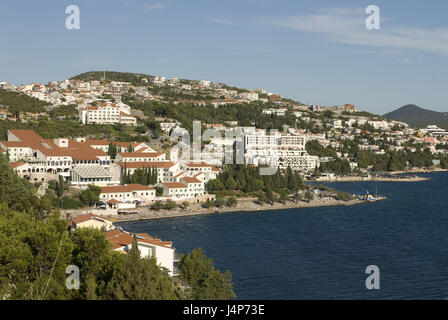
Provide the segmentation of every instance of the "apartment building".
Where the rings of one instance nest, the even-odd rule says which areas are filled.
[[[86,124],[117,124],[136,125],[137,123],[136,118],[129,114],[130,111],[128,105],[121,106],[108,102],[106,103],[101,103],[95,106],[91,106],[81,107],[79,111],[79,118],[81,123]]]
[[[281,134],[267,135],[262,132],[258,134],[250,134],[245,136],[245,155],[246,163],[258,166],[261,165],[267,165],[276,166],[281,169],[285,169],[291,166],[291,169],[305,172],[313,170],[319,165],[319,158],[315,156],[311,156],[306,152],[305,147],[306,141],[309,139],[304,135],[283,135]]]

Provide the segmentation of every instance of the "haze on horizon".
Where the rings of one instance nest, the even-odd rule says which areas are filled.
[[[32,2],[21,0],[5,0],[0,3],[0,26],[3,31],[3,40],[0,46],[0,81],[8,81],[16,84],[62,80],[86,71],[101,70],[131,72],[199,80],[205,79],[251,89],[262,88],[308,104],[336,105],[353,102],[357,108],[381,115],[407,104],[414,104],[436,111],[448,111],[446,77],[448,50],[447,1],[433,0],[430,5],[419,1],[342,1],[318,0],[311,3],[298,3],[292,0],[233,0],[224,2],[199,0],[189,2],[170,0],[89,1],[85,0]],[[367,16],[365,9],[370,3],[380,7],[381,26],[380,30],[367,30],[364,23]],[[81,13],[81,30],[66,30],[65,25],[67,5],[78,5]]]

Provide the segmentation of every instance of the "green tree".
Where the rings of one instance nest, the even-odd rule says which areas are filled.
[[[203,203],[203,206],[208,209],[210,209],[213,205],[214,207],[214,202],[209,199],[207,199],[207,201]]]
[[[56,299],[65,299],[70,295],[65,287],[66,276],[65,271],[66,266],[70,264],[72,245],[66,232],[67,224],[55,214],[42,218],[34,217],[25,212],[11,211],[6,204],[0,204],[0,297],[10,299],[29,299],[33,300]]]
[[[237,206],[238,201],[237,200],[235,197],[231,197],[227,199],[227,206],[229,207],[233,207]]]
[[[159,197],[163,195],[163,187],[159,186],[156,188],[156,196]]]
[[[9,209],[20,212],[25,211],[34,216],[40,218],[44,218],[53,212],[54,212],[54,208],[52,207],[51,202],[48,198],[40,199],[38,198],[32,185],[27,181],[19,177],[10,167],[4,155],[0,151],[0,203],[6,203]]]
[[[59,175],[57,187],[56,192],[57,195],[60,199],[63,196],[64,192],[64,184],[65,184],[62,176],[60,175]]]
[[[111,251],[111,245],[109,241],[107,241],[103,234],[98,230],[87,228],[79,228],[70,233],[70,238],[74,246],[72,253],[72,263],[80,268],[80,290],[75,292],[79,298],[92,299],[97,298],[96,287],[97,287],[96,282],[99,282],[102,277],[102,271],[105,265],[109,263]]]
[[[167,300],[176,298],[174,287],[166,271],[161,270],[157,265],[155,258],[141,258],[136,235],[134,234],[131,248],[126,256],[125,254],[123,264],[115,270],[107,289],[108,296],[113,299],[128,300]]]
[[[80,193],[80,199],[83,204],[92,206],[99,201],[99,197],[101,192],[101,187],[100,187],[93,185],[89,185],[88,188]]]
[[[176,208],[177,206],[177,205],[174,201],[170,200],[171,201],[166,201],[164,205],[164,209],[168,210],[172,210]]]
[[[232,190],[236,190],[237,186],[237,184],[235,180],[234,181],[233,177],[229,177],[226,179],[225,186],[226,187],[228,188],[226,189]],[[221,188],[220,190],[222,190]]]
[[[284,206],[289,199],[289,192],[286,190],[282,189],[280,192],[279,202],[280,201]]]
[[[208,188],[211,192],[212,191],[224,190],[225,188],[224,184],[218,179],[210,179],[208,183]]]
[[[214,267],[213,260],[206,257],[202,249],[195,249],[190,253],[182,257],[179,263],[180,279],[189,283],[192,288],[191,293],[191,298],[197,300],[224,300],[232,298],[236,298],[231,281],[231,275],[229,271],[222,273]]]
[[[185,211],[189,206],[191,204],[187,201],[183,201],[182,203],[182,207]]]
[[[152,210],[158,211],[162,209],[163,207],[164,209],[164,206],[162,202],[161,201],[157,201],[153,203],[151,207]]]
[[[275,198],[270,187],[267,187],[266,190],[265,195],[267,202],[271,204],[272,206],[273,202],[274,204]]]
[[[300,201],[303,201],[302,195],[300,193],[296,193],[293,195],[293,199],[296,204]]]
[[[108,149],[108,153],[111,158],[111,159],[115,159],[115,158],[117,154],[117,148],[115,144],[116,143],[111,142],[109,145]]]
[[[215,207],[220,208],[222,208],[224,206],[225,202],[223,198],[216,198],[215,202],[214,203]]]
[[[305,199],[307,202],[308,203],[313,200],[314,200],[314,194],[312,192],[308,191],[305,194]]]
[[[257,197],[257,200],[260,205],[263,206],[263,204],[267,201],[266,197],[264,193],[259,193]]]

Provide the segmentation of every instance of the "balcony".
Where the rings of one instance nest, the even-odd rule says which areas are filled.
[[[175,262],[179,262],[180,260],[180,254],[178,253],[174,253],[173,261]]]

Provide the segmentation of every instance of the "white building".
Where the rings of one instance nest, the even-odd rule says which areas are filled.
[[[79,113],[79,118],[81,123],[86,124],[116,124],[120,123],[128,125],[137,125],[137,119],[129,114],[128,106],[126,105],[119,106],[115,104],[107,102],[109,103],[102,103],[96,106],[89,106],[80,108]]]
[[[306,152],[305,147],[306,141],[309,139],[304,135],[283,135],[279,134],[271,135],[261,134],[249,135],[245,135],[245,155],[246,163],[258,166],[261,165],[269,165],[277,167],[281,169],[285,169],[289,166],[292,170],[309,171],[314,170],[316,166],[319,166],[319,158],[315,156],[311,156]]]
[[[116,155],[116,161],[119,162],[124,162],[128,163],[133,162],[158,162],[165,161],[166,159],[166,154],[162,152],[121,152]]]
[[[114,199],[118,201],[118,202],[127,203],[141,202],[145,204],[151,204],[155,199],[156,193],[155,188],[138,184],[130,184],[126,185],[109,186],[102,188],[100,195],[100,201],[106,202]]]
[[[205,88],[206,88],[210,87],[211,83],[211,81],[207,80],[201,80],[200,83],[201,86]]]
[[[252,101],[256,101],[260,98],[259,97],[258,93],[254,92],[242,92],[240,95],[241,98],[244,99]]]
[[[170,276],[177,276],[178,272],[174,263],[179,261],[175,254],[175,250],[170,241],[163,241],[152,237],[147,234],[136,234],[136,238],[141,257],[144,258],[151,257],[155,257],[158,265],[162,268],[166,269]],[[114,229],[105,234],[106,239],[112,243],[112,250],[127,253],[132,247],[133,239],[133,235],[118,229]]]
[[[196,178],[190,177],[184,177],[178,182],[172,182],[162,183],[161,185],[163,188],[163,196],[167,197],[174,201],[178,201],[195,198],[199,198],[204,196],[205,192],[204,182],[201,181]]]
[[[133,175],[137,169],[142,169],[157,170],[157,181],[160,183],[167,182],[171,182],[175,181],[174,177],[180,172],[178,163],[167,161],[146,161],[144,162],[121,162],[117,164],[121,167],[121,178],[123,182],[124,175],[127,174]]]

